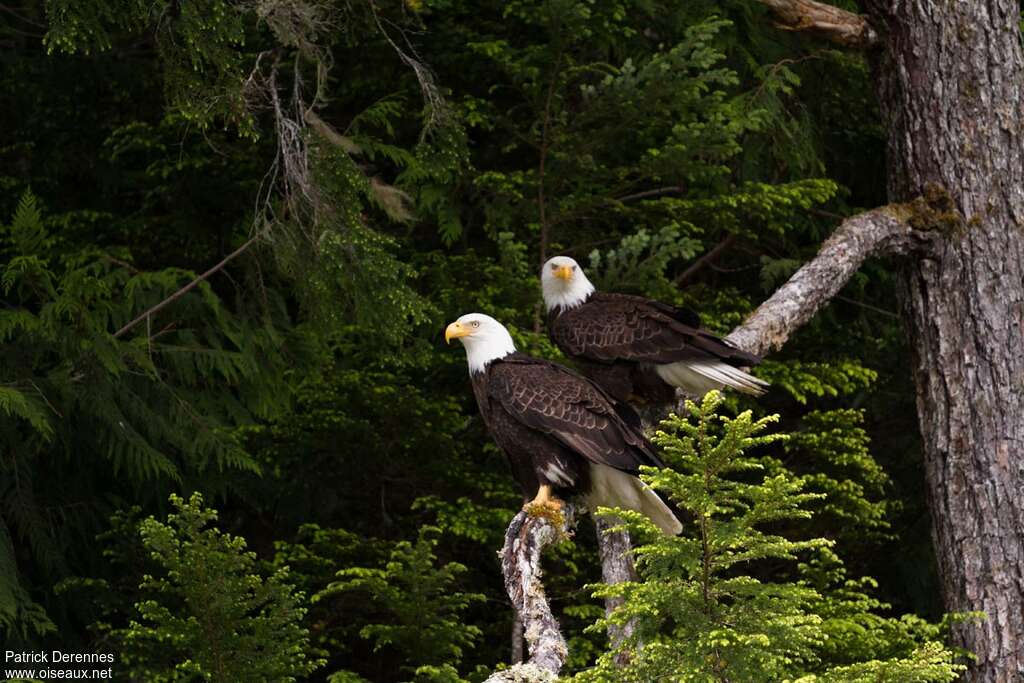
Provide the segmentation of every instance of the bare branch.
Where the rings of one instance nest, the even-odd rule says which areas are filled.
[[[710,251],[700,257],[677,277],[675,279],[675,283],[678,287],[683,285],[701,270],[712,263],[723,253],[730,248],[736,239],[736,233],[731,233],[725,238]]]
[[[623,203],[640,199],[655,198],[673,194],[682,194],[685,188],[680,184],[675,186],[667,186],[639,192],[615,198],[614,201]]]
[[[119,338],[125,334],[141,322],[148,319],[166,306],[180,298],[211,276],[225,267],[229,262],[249,249],[262,235],[258,234],[252,237],[242,245],[219,262],[187,284],[176,291],[138,316],[114,333],[113,338]]]
[[[757,0],[771,9],[776,19],[776,26],[783,30],[807,32],[845,47],[860,49],[866,49],[878,43],[878,34],[863,15],[858,15],[836,7],[812,0]]]
[[[542,585],[541,555],[546,546],[567,536],[575,524],[575,507],[567,503],[563,508],[561,524],[556,524],[544,517],[533,517],[524,512],[517,513],[508,527],[503,548],[500,554],[506,590],[523,624],[530,657],[528,662],[494,674],[487,681],[493,683],[508,681],[534,682],[539,681],[554,681],[568,655],[566,642],[552,613]]]
[[[915,226],[929,227],[931,219],[928,206],[919,200],[913,203],[888,205],[847,218],[823,244],[815,258],[804,265],[781,287],[728,336],[727,340],[739,348],[759,355],[781,348],[793,332],[809,320],[840,291],[868,257],[884,254],[904,254],[928,249],[943,234],[935,230],[914,230]]]

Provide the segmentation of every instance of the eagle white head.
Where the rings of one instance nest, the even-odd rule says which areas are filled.
[[[479,313],[470,313],[462,316],[446,328],[445,335],[446,343],[450,343],[451,339],[459,339],[466,349],[468,366],[471,374],[482,372],[488,363],[512,353],[516,350],[511,335],[502,324],[490,316]]]
[[[595,291],[595,287],[589,280],[583,270],[574,259],[564,256],[557,256],[548,260],[542,267],[541,276],[542,291],[546,309],[549,311],[557,307],[568,309],[573,308],[581,304]]]

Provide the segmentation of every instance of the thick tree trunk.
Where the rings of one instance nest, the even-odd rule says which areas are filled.
[[[1020,4],[1006,0],[955,2],[873,0],[867,4],[883,45],[875,64],[879,101],[889,131],[888,154],[890,198],[896,202],[920,194],[950,196],[952,209],[965,217],[959,227],[951,220],[943,243],[933,258],[907,260],[899,272],[900,291],[911,342],[933,529],[947,609],[959,611],[984,611],[988,619],[956,628],[957,641],[979,657],[969,676],[973,681],[1024,681],[1024,330],[1024,143],[1022,139],[1024,67],[1019,31]]]

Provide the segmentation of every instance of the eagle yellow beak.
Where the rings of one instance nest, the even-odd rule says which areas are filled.
[[[451,339],[455,339],[467,336],[472,333],[458,321],[452,323],[446,328],[445,335],[445,339],[446,343],[450,343]]]
[[[568,281],[573,278],[573,267],[565,265],[558,268],[554,273],[555,277]]]

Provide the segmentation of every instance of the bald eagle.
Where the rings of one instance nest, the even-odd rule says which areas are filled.
[[[762,395],[769,385],[739,368],[758,364],[760,359],[701,329],[699,316],[690,311],[639,296],[598,292],[575,260],[560,255],[547,261],[542,268],[541,279],[549,335],[556,345],[579,365],[582,372],[620,400],[638,399],[660,403],[672,401],[676,387],[691,395],[702,395],[710,390],[728,387],[753,395]]]
[[[671,509],[654,491],[637,477],[640,465],[659,467],[665,466],[641,432],[637,414],[585,378],[560,365],[517,352],[508,330],[491,316],[476,313],[464,315],[445,329],[446,343],[458,338],[465,347],[473,390],[484,421],[499,448],[506,454],[527,503],[524,509],[534,505],[559,511],[562,496],[580,494],[591,509],[601,506],[631,509],[645,514],[667,535],[677,535],[683,527]]]

